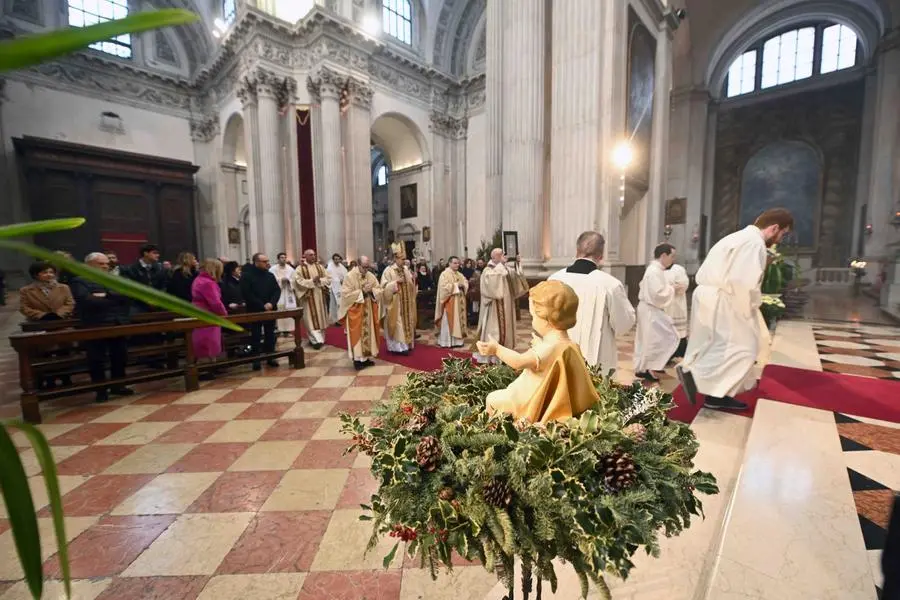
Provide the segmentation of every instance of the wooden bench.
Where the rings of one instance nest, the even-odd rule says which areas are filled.
[[[30,423],[41,423],[39,400],[79,394],[109,387],[122,386],[169,378],[184,377],[186,391],[196,391],[199,387],[199,374],[203,371],[286,357],[294,369],[305,367],[300,325],[302,321],[303,309],[285,310],[286,311],[238,314],[227,317],[231,321],[242,326],[284,318],[295,318],[294,348],[255,355],[242,356],[214,362],[198,363],[193,351],[192,336],[194,330],[210,325],[192,318],[176,318],[171,320],[99,327],[66,328],[56,331],[41,331],[10,335],[11,344],[18,354],[21,389],[21,405],[23,418]],[[61,362],[70,361],[68,357],[55,361],[46,359],[48,352],[55,348],[96,340],[147,335],[165,333],[172,342],[170,352],[175,354],[175,360],[168,360],[165,368],[131,373],[124,378],[99,382],[82,382],[49,389],[39,389],[38,382],[55,368]],[[183,353],[183,362],[177,359]]]

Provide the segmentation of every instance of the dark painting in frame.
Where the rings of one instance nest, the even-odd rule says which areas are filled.
[[[417,184],[414,183],[401,186],[400,191],[400,219],[407,219],[416,218],[418,213],[417,198]]]

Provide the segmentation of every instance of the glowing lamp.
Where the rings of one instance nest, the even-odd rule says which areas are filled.
[[[624,171],[632,162],[634,157],[633,150],[629,142],[623,141],[617,145],[613,152],[613,162],[616,167]]]

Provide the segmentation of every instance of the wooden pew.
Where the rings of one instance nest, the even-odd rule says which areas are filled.
[[[257,355],[237,357],[215,362],[198,363],[193,351],[192,338],[193,331],[210,325],[192,318],[178,318],[162,321],[110,326],[21,333],[10,336],[10,343],[18,354],[22,393],[20,401],[24,420],[34,423],[41,423],[39,400],[85,393],[107,387],[134,384],[175,377],[184,377],[186,391],[199,390],[199,373],[206,370],[286,357],[293,368],[298,369],[305,367],[301,328],[303,310],[299,308],[285,311],[237,314],[227,317],[231,321],[245,327],[251,323],[271,321],[277,318],[295,318],[294,348]],[[49,389],[39,389],[38,384],[42,371],[47,365],[42,364],[44,357],[51,348],[95,340],[161,333],[181,337],[184,341],[178,345],[184,356],[183,364],[176,360],[162,369],[135,372],[117,380],[108,380],[100,383],[86,382]]]

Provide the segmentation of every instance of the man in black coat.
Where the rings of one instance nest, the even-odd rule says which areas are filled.
[[[101,285],[79,277],[73,277],[70,281],[71,290],[76,303],[75,314],[86,326],[105,326],[125,324],[129,322],[129,305],[128,298],[110,291]],[[110,364],[110,374],[113,381],[124,377],[127,360],[127,345],[125,337],[89,341],[85,343],[87,355],[89,371],[92,382],[97,383],[105,380],[105,367],[108,356]],[[120,396],[129,396],[134,394],[134,390],[118,384],[110,389],[103,388],[96,392],[96,402],[107,402],[110,393]],[[104,271],[108,271],[109,259],[104,253],[96,252],[88,255],[85,261],[89,266]]]
[[[162,291],[166,289],[168,276],[159,261],[160,257],[159,247],[152,244],[146,244],[140,248],[141,258],[135,263],[120,270],[121,276]],[[131,313],[144,313],[152,310],[150,306],[143,302],[135,300],[131,302]]]
[[[265,254],[257,253],[243,269],[240,282],[240,287],[246,306],[247,312],[268,312],[276,309],[281,293],[280,287],[274,275],[269,272],[270,262]],[[273,316],[273,321],[257,322],[251,323],[251,344],[254,354],[275,352],[275,321]],[[266,363],[272,367],[278,367],[278,362],[270,358]],[[259,362],[254,362],[253,370],[260,370],[261,366]],[[260,337],[264,338],[260,347]]]

